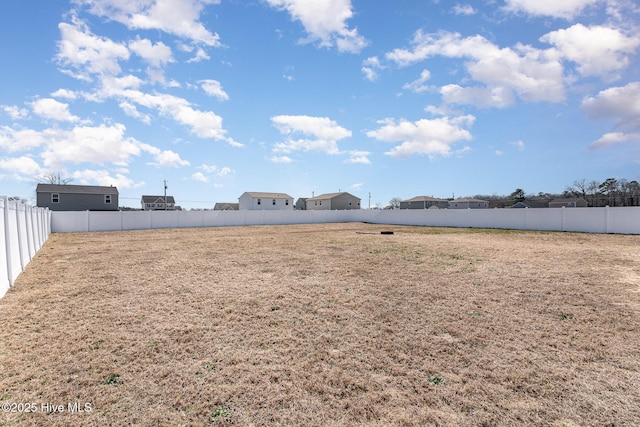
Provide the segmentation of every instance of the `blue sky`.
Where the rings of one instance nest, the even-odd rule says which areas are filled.
[[[211,208],[215,202],[235,202],[244,191],[285,192],[295,198],[347,190],[363,199],[363,206],[384,206],[394,197],[405,199],[421,195],[446,198],[487,194],[507,195],[519,187],[529,194],[560,192],[577,180],[640,179],[640,6],[632,0],[494,0],[463,2],[440,0],[70,0],[0,1],[0,47],[3,58],[0,73],[0,194],[34,199],[37,179],[51,172],[62,172],[74,184],[117,185],[122,206],[139,207],[142,194],[162,194],[165,179],[169,192],[183,208]]]

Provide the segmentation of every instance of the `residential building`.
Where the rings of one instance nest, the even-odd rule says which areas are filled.
[[[166,202],[165,200],[165,196],[147,195],[143,195],[141,200],[142,210],[148,211],[149,210],[176,210],[175,200],[173,196],[166,196]]]
[[[112,186],[103,186],[44,184],[38,184],[36,188],[36,203],[38,207],[46,207],[53,211],[83,211],[87,210],[96,211],[117,211],[119,202],[118,198],[119,194],[117,188]]]
[[[449,203],[447,200],[441,199],[425,196],[419,196],[406,200],[400,201],[400,209],[425,209],[434,208],[445,209],[449,207]]]
[[[214,205],[214,209],[212,210],[229,210],[238,211],[239,209],[239,203],[238,203],[219,202]]]
[[[448,202],[449,205],[449,209],[487,209],[489,206],[489,202],[484,200],[469,198],[459,198],[461,199],[456,199]]]
[[[306,199],[306,210],[340,210],[361,209],[361,199],[347,192],[341,192],[337,193],[332,193],[324,194]]]
[[[293,210],[294,204],[293,199],[290,195],[283,193],[257,192],[244,192],[239,198],[239,210]]]
[[[306,210],[306,202],[307,198],[298,198],[298,199],[293,207],[297,210]]]

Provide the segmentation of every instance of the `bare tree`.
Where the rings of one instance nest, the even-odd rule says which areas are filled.
[[[393,197],[389,202],[389,204],[392,209],[396,209],[400,208],[400,206],[401,198],[397,197]]]
[[[41,183],[50,184],[61,185],[65,185],[69,184],[73,179],[69,177],[63,172],[59,171],[51,171],[41,176],[39,179]]]

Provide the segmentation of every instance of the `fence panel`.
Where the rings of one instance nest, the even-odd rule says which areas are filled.
[[[344,222],[366,222],[383,224],[483,228],[496,228],[553,231],[569,231],[599,233],[640,234],[640,207],[620,208],[549,208],[495,209],[383,210],[283,211],[136,211],[114,212],[49,212],[52,216],[51,227],[54,232],[85,231],[106,231],[163,228],[234,226]]]
[[[51,217],[48,209],[31,207],[16,201],[9,201],[7,196],[2,196],[0,200],[0,239],[3,243],[0,249],[0,298],[4,296],[16,279],[47,239],[51,229],[49,222]]]

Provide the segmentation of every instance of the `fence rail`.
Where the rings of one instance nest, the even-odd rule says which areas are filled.
[[[132,211],[100,212],[89,211],[77,212],[52,212],[52,232],[64,232],[113,231],[141,229],[264,225],[343,222],[366,222],[383,224],[511,229],[626,234],[640,234],[640,207],[606,207],[602,208],[547,208],[503,209],[383,210],[299,211]]]
[[[2,196],[0,200],[0,241],[4,241],[4,245],[0,245],[0,298],[5,294],[28,263],[46,241],[51,231],[51,213],[48,209],[29,206],[16,201],[9,201],[8,197]]]

